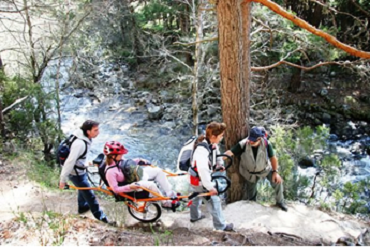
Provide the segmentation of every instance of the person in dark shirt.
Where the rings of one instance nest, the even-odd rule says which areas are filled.
[[[247,189],[247,198],[252,201],[256,201],[257,193],[257,182],[261,179],[267,178],[272,186],[275,190],[276,198],[276,203],[283,211],[287,211],[287,207],[284,201],[283,192],[283,180],[278,172],[278,161],[272,146],[267,140],[265,136],[266,132],[263,127],[253,127],[250,131],[250,133],[248,137],[240,141],[229,150],[224,153],[230,156],[240,156],[240,162],[239,173],[246,179]]]

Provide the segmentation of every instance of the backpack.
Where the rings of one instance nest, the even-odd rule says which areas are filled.
[[[61,165],[59,166],[63,166],[68,157],[70,153],[70,149],[72,145],[73,142],[79,138],[74,135],[73,134],[71,135],[60,143],[58,147],[56,156],[57,162]],[[86,141],[82,139],[84,141],[85,145],[85,149],[84,153],[80,156],[79,156],[77,160],[81,159],[85,157],[87,153],[87,143]],[[74,166],[80,169],[85,169],[84,167],[80,167],[76,165]]]
[[[100,154],[93,162],[94,164],[98,165],[98,171],[101,178],[101,179],[108,188],[109,184],[106,178],[106,173],[109,169],[114,168],[118,166],[121,171],[125,170],[125,182],[117,184],[120,186],[123,186],[131,183],[133,183],[126,179],[129,178],[133,178],[134,176],[135,180],[137,174],[138,181],[142,179],[143,173],[143,169],[132,160],[121,160],[118,165],[114,166],[111,166],[106,169],[106,164],[104,158],[104,154]],[[137,199],[143,199],[148,198],[150,193],[147,191],[140,191],[138,192],[135,191],[131,192],[126,192],[125,194]],[[118,201],[122,201],[126,200],[125,198],[120,195],[115,193],[111,190],[117,202]],[[129,174],[127,173],[131,173],[135,175],[133,176],[129,176]],[[132,170],[131,169],[131,168],[136,168]]]
[[[106,163],[102,161],[99,166],[98,168],[101,179],[104,183],[105,185],[109,187],[109,184],[106,178],[106,174],[109,169],[117,167],[121,170],[125,177],[125,182],[121,183],[119,183],[119,186],[122,186],[130,184],[134,182],[140,181],[143,177],[143,170],[140,165],[136,165],[135,161],[129,159],[127,160],[123,160],[119,161],[118,165],[114,166],[111,166],[106,169]]]
[[[177,164],[178,165],[178,169],[184,171],[189,171],[189,168],[191,168],[192,156],[197,146],[201,146],[205,147],[211,154],[211,151],[210,146],[202,142],[198,143],[196,147],[195,146],[195,142],[197,138],[194,136],[193,136],[186,142],[184,144],[179,153]]]

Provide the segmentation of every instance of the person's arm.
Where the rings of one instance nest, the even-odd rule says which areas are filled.
[[[106,178],[108,182],[109,186],[115,193],[130,192],[132,191],[130,185],[120,186],[118,186],[117,175],[117,173],[120,173],[117,168],[111,168],[113,169],[108,169],[106,172]],[[124,177],[123,174],[122,176]]]
[[[227,155],[232,156],[236,155],[234,156],[239,156],[244,152],[247,140],[247,139],[247,138],[240,141],[229,150],[224,153]]]
[[[196,161],[197,170],[203,186],[204,187],[209,191],[213,190],[214,189],[213,185],[211,181],[211,175],[208,163],[209,163],[209,153],[207,149],[201,146],[199,146],[195,151],[193,156],[193,160]]]
[[[72,144],[70,149],[70,153],[63,166],[62,169],[60,177],[60,188],[63,189],[70,173],[71,173],[74,168],[76,164],[77,159],[84,153],[85,149],[85,144],[83,140],[77,139]]]
[[[278,184],[279,184],[283,181],[281,177],[278,172],[279,165],[278,164],[278,160],[276,156],[273,148],[271,144],[272,143],[268,143],[268,148],[267,146],[268,154],[271,163],[272,169],[272,181]]]
[[[217,168],[224,167],[224,161],[223,157],[217,157],[216,162]],[[219,147],[217,145],[216,150],[216,154],[219,155],[220,153]]]

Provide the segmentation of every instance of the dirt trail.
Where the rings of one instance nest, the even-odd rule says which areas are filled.
[[[0,167],[0,245],[61,245],[134,245],[138,246],[147,245],[208,245],[273,245],[296,246],[301,245],[336,244],[340,238],[345,239],[346,244],[358,244],[358,237],[362,232],[366,234],[368,223],[361,222],[351,217],[337,214],[335,218],[325,213],[299,205],[291,205],[288,214],[275,208],[254,203],[246,202],[239,202],[228,205],[224,210],[225,218],[234,223],[236,232],[232,233],[213,231],[211,216],[205,211],[207,218],[197,223],[190,223],[188,212],[164,212],[160,221],[152,225],[140,223],[131,217],[122,203],[116,203],[99,195],[99,202],[109,219],[117,221],[119,227],[112,227],[94,219],[91,212],[81,215],[76,215],[77,207],[76,193],[74,190],[62,192],[58,190],[50,191],[27,179],[24,171],[18,170],[15,166],[3,163]],[[61,214],[50,218],[45,211]],[[365,243],[367,237],[370,242],[370,235],[365,236]]]

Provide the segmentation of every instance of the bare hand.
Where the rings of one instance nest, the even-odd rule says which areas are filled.
[[[272,182],[276,183],[277,184],[283,183],[282,182],[283,180],[280,175],[276,172],[275,171],[272,175]]]
[[[225,171],[225,167],[223,166],[217,166],[216,171],[220,171],[221,172]]]
[[[62,182],[60,182],[59,185],[59,189],[63,190],[66,184]]]
[[[129,185],[130,187],[130,189],[135,190],[140,189],[140,185],[136,183],[133,183]]]
[[[232,157],[234,154],[230,151],[232,150],[229,150],[224,153],[224,154]],[[227,157],[223,157],[224,160],[228,158]]]
[[[214,188],[213,188],[209,191],[210,195],[218,195],[218,191]]]

